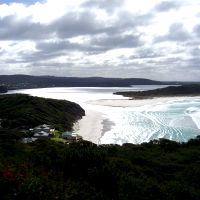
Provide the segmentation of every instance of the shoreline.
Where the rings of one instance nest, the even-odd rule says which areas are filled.
[[[83,137],[84,140],[87,140],[97,144],[100,144],[100,140],[104,135],[105,133],[110,131],[115,124],[115,122],[111,119],[105,115],[107,113],[96,111],[93,110],[95,109],[89,110],[90,109],[86,110],[86,114],[82,119],[78,121],[74,127],[76,127],[75,129],[76,133]],[[169,102],[179,101],[190,100],[199,98],[200,100],[200,96],[196,97],[162,97],[151,99],[140,100],[124,99],[104,99],[89,101],[85,102],[88,104],[102,106],[109,107],[113,109],[116,107],[123,109],[128,108],[137,108],[144,106],[148,106],[161,104]]]
[[[147,105],[151,105],[155,104],[164,103],[172,101],[177,101],[190,100],[200,98],[200,96],[195,96],[190,97],[187,96],[183,97],[157,97],[150,99],[104,99],[88,101],[87,103],[93,105],[98,105],[112,107],[120,107],[124,108],[129,107],[138,107]]]
[[[74,130],[78,135],[82,136],[84,140],[87,140],[92,142],[96,144],[99,144],[100,139],[102,136],[102,132],[104,128],[104,126],[103,121],[107,119],[103,116],[105,114],[100,112],[91,110],[86,110],[85,112],[85,116],[77,122],[74,126]]]
[[[82,136],[84,140],[87,140],[92,142],[96,144],[100,144],[100,140],[102,136],[103,137],[105,133],[111,130],[112,130],[112,126],[115,126],[115,123],[111,120],[105,116],[105,114],[100,112],[91,110],[87,110],[85,116],[77,122],[75,123],[73,128],[74,130],[78,135]]]

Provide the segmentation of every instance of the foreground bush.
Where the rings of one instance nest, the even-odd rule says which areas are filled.
[[[77,200],[82,199],[106,199],[104,200],[117,199],[121,200],[130,199],[154,199],[171,200],[180,199],[195,200],[200,199],[200,139],[198,138],[182,144],[162,139],[139,145],[125,144],[123,146],[113,145],[108,145],[98,146],[92,143],[84,141],[68,145],[57,143],[53,141],[40,141],[30,144],[22,144],[13,132],[5,131],[0,131],[0,199],[25,199],[29,200],[36,199],[73,199]],[[4,137],[7,133],[7,138]]]

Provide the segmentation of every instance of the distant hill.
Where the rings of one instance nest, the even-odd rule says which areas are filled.
[[[15,128],[24,127],[24,126],[28,128],[36,126],[42,124],[48,124],[52,125],[56,128],[62,130],[71,130],[74,122],[79,119],[84,115],[85,115],[85,111],[77,104],[69,101],[61,100],[48,99],[19,94],[13,95],[4,95],[0,96],[0,118],[2,121],[1,125],[5,128]]]
[[[26,89],[31,88],[52,87],[124,87],[134,85],[162,85],[167,83],[147,79],[133,78],[124,79],[118,78],[113,78],[91,77],[86,78],[74,77],[65,77],[43,76],[38,76],[18,75],[0,75],[0,84],[5,84],[8,88],[9,89]]]
[[[122,95],[126,97],[130,97],[136,99],[143,99],[157,97],[162,97],[179,96],[195,96],[200,95],[200,84],[195,84],[197,85],[191,85],[175,86],[171,86],[164,88],[152,90],[144,91],[140,91],[134,92],[130,91],[124,92],[117,92],[114,94],[121,95]]]

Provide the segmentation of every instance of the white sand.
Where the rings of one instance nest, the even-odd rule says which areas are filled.
[[[102,135],[103,124],[102,123],[104,119],[103,115],[104,114],[99,112],[88,110],[86,110],[86,115],[80,120],[77,123],[74,127],[75,132],[81,136],[82,136],[84,140],[92,141],[94,143],[98,144],[100,139]]]
[[[99,144],[99,141],[102,136],[103,132],[103,127],[107,124],[103,124],[105,118],[104,113],[103,113],[91,110],[86,110],[86,116],[83,117],[74,127],[76,133],[82,136],[84,140],[92,141],[94,143]],[[152,105],[160,103],[164,103],[166,102],[180,100],[178,101],[200,98],[200,97],[160,97],[162,98],[158,98],[139,100],[119,99],[108,99],[96,100],[87,102],[88,104],[105,106],[114,107],[123,107],[121,108],[130,107],[137,107],[147,105]]]
[[[89,101],[87,103],[94,105],[108,106],[113,107],[137,107],[147,105],[151,105],[155,104],[168,102],[171,101],[177,101],[193,99],[200,98],[200,97],[158,97],[160,98],[146,99],[139,100],[121,99],[103,99],[99,100]]]

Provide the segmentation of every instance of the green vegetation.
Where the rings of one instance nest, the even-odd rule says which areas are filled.
[[[158,85],[167,84],[163,82],[146,79],[136,78],[128,78],[124,79],[120,78],[114,78],[92,77],[66,77],[44,76],[39,76],[19,75],[0,75],[0,84],[4,84],[5,85],[10,89],[39,88],[50,87],[124,87],[134,85]],[[172,83],[167,83],[170,84]]]
[[[84,111],[78,104],[63,100],[46,99],[42,98],[19,94],[13,95],[4,95],[0,96],[0,117],[2,120],[2,126],[5,128],[28,128],[43,124],[48,124],[54,126],[58,130],[62,131],[63,130],[71,130],[74,122],[81,118],[85,113]]]
[[[67,141],[65,140],[62,138],[61,139],[62,132],[57,130],[56,129],[53,133],[53,137],[50,139],[56,142],[66,143],[65,142]]]
[[[50,139],[54,141],[56,142],[65,143],[66,143],[66,140],[62,138],[57,137],[53,137],[53,138]]]
[[[55,142],[51,140],[39,140],[33,143],[27,144],[21,143],[19,134],[9,130],[1,129],[0,132],[0,199],[4,200],[21,199],[33,200],[37,199],[48,200],[54,199],[65,200],[84,200],[89,199],[102,200],[108,200],[112,199],[121,200],[131,199],[144,200],[154,199],[167,200],[174,200],[178,199],[191,200],[200,200],[200,138],[193,139],[186,143],[181,144],[164,139],[156,140],[139,145],[129,144],[124,144],[123,146],[113,145],[104,145],[98,146],[89,142],[85,141],[69,144],[70,145]]]
[[[126,97],[130,97],[134,99],[147,99],[157,97],[163,97],[180,96],[195,96],[200,95],[200,85],[198,84],[194,85],[190,85],[176,86],[170,86],[165,88],[152,90],[144,91],[139,91],[135,92],[129,91],[131,92],[117,92],[114,94],[121,95],[122,95]]]
[[[4,95],[0,97],[0,117],[4,128],[0,128],[0,200],[19,200],[23,199],[30,200],[57,200],[55,199],[64,200],[128,200],[132,199],[141,200],[147,200],[151,199],[156,200],[200,200],[200,137],[181,144],[164,139],[156,140],[138,145],[131,144],[117,145],[96,145],[87,141],[83,141],[67,144],[59,137],[62,129],[71,129],[73,123],[84,114],[84,110],[77,104],[65,101],[46,99],[24,95]],[[28,133],[19,132],[13,128],[32,127],[44,123],[53,125],[58,131],[54,131],[54,137],[50,140],[38,140],[32,143],[26,144],[22,143],[22,138],[27,136]]]
[[[60,138],[60,137],[62,133],[61,131],[55,130],[53,133],[54,138]]]

